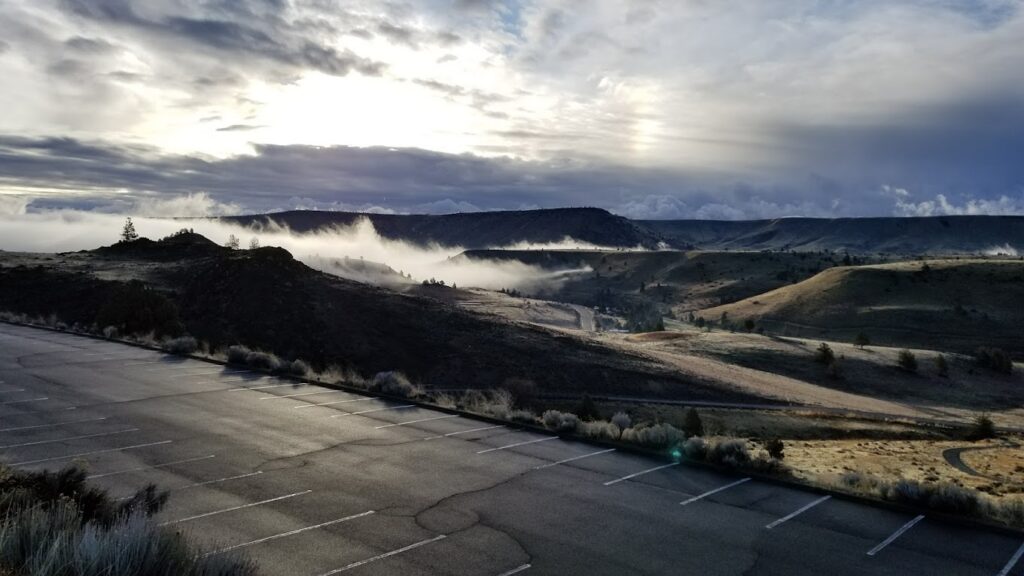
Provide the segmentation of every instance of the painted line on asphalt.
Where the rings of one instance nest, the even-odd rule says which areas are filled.
[[[811,502],[786,516],[780,518],[765,526],[766,529],[771,529],[788,521],[818,505],[830,499],[830,495],[824,496]]]
[[[346,400],[326,402],[322,403],[306,404],[293,407],[297,409],[302,409],[321,406],[325,406],[341,404],[374,400],[378,400],[378,398],[372,397],[365,397],[367,398],[350,399]]]
[[[367,564],[393,556],[433,543],[446,538],[444,534],[425,540],[388,552],[376,556],[352,563],[344,567],[336,569],[324,573],[319,576],[328,576],[353,569]]]
[[[458,435],[489,430],[502,428],[506,428],[506,425],[496,425],[492,426],[488,426],[453,432],[441,435],[437,435],[423,438],[425,440],[430,440],[456,436]]]
[[[141,429],[135,428],[130,428],[123,430],[70,437],[21,443],[0,446],[0,449],[7,449],[34,446],[46,444],[83,439],[102,437],[139,431]]]
[[[542,465],[534,467],[534,470],[539,470],[548,468],[571,462],[572,462],[599,455],[613,452],[617,449],[611,448],[590,453]]]
[[[221,554],[226,552],[283,538],[310,531],[353,520],[375,514],[374,510],[368,511],[334,520],[281,533],[255,540],[223,548],[204,554],[204,557],[214,555]]]
[[[282,399],[299,397],[322,394],[335,393],[342,393],[342,390],[331,390],[324,390],[277,396],[272,395],[268,396],[260,397],[259,400],[265,400]]]
[[[546,441],[559,439],[559,437],[555,436],[553,437],[549,437],[516,443],[499,447],[478,451],[477,454],[483,454],[517,447]]]
[[[631,474],[609,481],[604,483],[605,486],[609,486],[657,471],[671,467],[678,466],[678,462],[672,463],[654,467]]]
[[[21,466],[62,460],[73,459],[78,457],[129,450],[160,445],[171,444],[173,440],[166,440],[164,441],[134,445],[123,447],[85,452],[62,456],[29,461],[17,462],[10,465],[12,466]]]
[[[531,568],[533,566],[530,564],[524,564],[520,566],[508,571],[502,573],[497,576],[511,576],[522,572]]]
[[[329,417],[333,418],[356,415],[360,415],[379,412],[412,408],[418,407],[415,405],[401,405],[399,406],[395,406],[365,410],[361,411],[340,414],[336,414]]]
[[[0,405],[9,405],[27,403],[45,401],[50,399],[47,397],[39,397],[39,398],[19,400],[9,401],[0,402]]]
[[[27,390],[23,388],[19,388],[19,389],[8,390],[0,391],[0,394],[2,394],[24,392]],[[1,384],[5,381],[1,380],[0,380],[0,384]]]
[[[270,503],[304,495],[312,492],[312,490],[307,490],[260,501],[209,512],[158,524],[158,526],[164,526],[177,524],[230,512],[254,507]]]
[[[285,383],[279,384],[247,387],[241,387],[233,388],[226,391],[232,392],[236,392],[250,390],[260,390],[290,386],[296,387],[296,388],[307,385],[303,383]]]
[[[97,474],[87,476],[87,479],[93,479],[106,477],[128,473],[152,469],[156,469],[179,464],[188,463],[215,458],[217,455],[210,455],[179,460],[154,465],[150,465],[127,469],[112,472]]]
[[[1021,545],[1003,568],[996,576],[1008,576],[1010,572],[1018,562],[1024,554],[1024,542]]]
[[[869,556],[874,556],[883,549],[893,542],[926,517],[924,515],[920,515],[905,524],[881,543],[866,553]]]
[[[263,474],[263,471],[256,471],[254,472],[226,477],[214,480],[205,481],[170,489],[173,492],[209,485],[255,476]]]
[[[687,505],[700,500],[704,498],[742,484],[751,480],[751,478],[747,477],[701,494],[693,497],[680,503],[682,505]]]
[[[62,408],[50,410],[40,410],[32,411],[20,412],[16,414],[5,414],[4,417],[17,416],[23,415],[44,414],[50,414],[56,412],[61,412],[73,410],[77,410],[79,408],[76,406],[72,406],[70,407]]]
[[[375,427],[377,430],[408,425],[419,423],[460,417],[458,415],[446,415],[434,417],[425,418],[409,421],[389,424]]]
[[[96,418],[47,424],[13,427],[0,429],[0,433],[5,432],[47,428],[80,423],[94,422],[107,420],[107,417],[99,417],[101,418]]]

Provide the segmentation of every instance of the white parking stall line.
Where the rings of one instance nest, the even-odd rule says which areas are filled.
[[[459,417],[459,415],[445,415],[435,417],[425,418],[409,421],[389,424],[375,427],[375,429],[383,429],[408,425],[419,423]]]
[[[869,556],[874,556],[883,549],[893,542],[926,517],[924,515],[920,515],[905,524],[881,543],[866,553]]]
[[[172,491],[179,491],[203,486],[221,483],[234,480],[257,476],[263,474],[263,471],[256,471],[254,472],[226,477],[213,480],[205,481],[170,489]]]
[[[617,449],[611,448],[569,458],[535,467],[534,470],[540,470],[564,464],[607,453],[613,452]]]
[[[70,437],[66,437],[54,439],[28,442],[0,446],[0,449],[7,449],[34,446],[62,442],[83,439],[102,437],[140,431],[137,427],[123,430]]]
[[[49,397],[38,397],[38,398],[9,401],[0,402],[0,405],[12,405],[17,404],[37,402],[49,400]]]
[[[523,565],[502,573],[497,576],[511,576],[525,571],[531,568],[533,566],[530,564],[523,564]]]
[[[72,459],[85,456],[130,450],[160,445],[172,444],[173,440],[166,440],[164,441],[134,445],[116,448],[99,450],[48,458],[35,460],[18,462],[11,464],[11,466],[22,466],[48,462]]]
[[[90,475],[86,479],[94,479],[147,470],[153,469],[157,469],[174,465],[195,462],[215,458],[215,455],[207,455],[205,456],[197,457],[169,462],[153,465],[144,466],[105,473]]]
[[[229,392],[237,392],[251,390],[260,390],[290,386],[298,388],[307,384],[301,383],[291,382],[287,383],[268,385],[239,387],[226,390]]]
[[[372,397],[367,397],[365,398],[351,399],[336,401],[327,402],[321,403],[305,404],[293,407],[297,409],[302,409],[321,406],[325,406],[365,401],[378,400],[378,398]]]
[[[678,461],[673,463],[667,464],[650,468],[612,480],[604,483],[605,486],[609,486],[657,471],[671,467],[678,466]]]
[[[506,425],[494,425],[492,426],[488,426],[453,432],[441,435],[437,435],[423,438],[424,440],[428,440],[444,438],[470,433],[497,429],[506,428]]]
[[[259,400],[268,400],[292,398],[314,395],[334,393],[342,393],[342,390],[332,390],[327,389],[323,390],[276,396],[274,395],[260,397]]]
[[[352,515],[322,523],[281,533],[251,541],[226,547],[204,554],[204,557],[214,555],[221,554],[226,552],[291,536],[309,531],[323,528],[334,525],[369,516],[375,514],[375,510],[372,510]]]
[[[742,484],[751,480],[751,478],[747,477],[701,494],[693,497],[680,503],[682,505],[687,505],[700,500],[704,498]]]
[[[512,448],[546,441],[560,439],[556,436],[549,437],[516,443],[494,448],[478,451],[477,454],[484,454],[488,453]]]
[[[107,417],[102,417],[98,418],[95,418],[71,421],[37,425],[12,427],[0,429],[0,433],[35,429],[49,428],[67,425],[82,423],[94,422],[107,420]]]
[[[6,390],[0,391],[0,394],[16,393],[20,392],[24,392],[27,390],[23,388],[19,388],[19,389]],[[4,383],[2,382],[4,381],[0,380],[0,384]]]
[[[1003,568],[996,576],[1008,576],[1010,572],[1019,561],[1024,554],[1024,542],[1021,545]]]
[[[436,542],[447,537],[443,534],[433,538],[425,540],[388,552],[376,556],[352,563],[344,567],[336,569],[324,573],[319,576],[328,576],[353,569],[367,564],[393,556]]]
[[[830,499],[832,497],[827,495],[813,501],[793,512],[766,525],[766,529],[772,529],[788,521],[818,505]]]
[[[395,406],[372,409],[348,413],[336,414],[329,417],[333,418],[366,414],[379,412],[412,408],[418,407],[415,405],[401,405],[399,406]]]
[[[164,526],[177,524],[230,512],[254,507],[303,495],[311,493],[313,490],[307,490],[260,501],[196,515],[166,522],[160,523],[159,526]]]

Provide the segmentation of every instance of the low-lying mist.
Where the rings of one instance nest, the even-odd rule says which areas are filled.
[[[417,283],[432,279],[466,288],[476,287],[494,290],[505,288],[536,294],[554,290],[573,276],[592,272],[591,268],[552,271],[518,262],[456,258],[464,248],[432,245],[426,247],[382,237],[368,220],[361,220],[352,226],[299,235],[283,227],[264,227],[258,230],[210,219],[181,219],[132,216],[138,235],[157,240],[187,227],[223,246],[233,236],[238,239],[241,249],[246,249],[254,239],[262,246],[280,246],[311,267],[352,280],[389,286]],[[23,252],[64,252],[93,249],[118,242],[126,215],[67,210],[0,215],[0,250]],[[561,243],[539,246],[516,244],[515,249],[599,248],[567,238]]]

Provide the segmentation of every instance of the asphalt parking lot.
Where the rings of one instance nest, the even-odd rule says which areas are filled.
[[[93,481],[121,497],[150,482],[171,491],[171,500],[157,520],[199,538],[212,553],[241,549],[256,559],[267,574],[319,576],[338,573],[479,576],[561,574],[841,575],[854,574],[1005,576],[1024,573],[1024,539],[994,531],[980,530],[750,479],[657,460],[398,403],[318,387],[104,341],[0,323],[0,458],[26,468],[57,468],[74,461],[86,461]]]

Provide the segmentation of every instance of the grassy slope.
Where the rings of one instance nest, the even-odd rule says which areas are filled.
[[[724,312],[733,324],[751,319],[772,332],[807,337],[851,341],[861,330],[878,344],[970,352],[979,346],[1001,347],[1019,357],[1024,349],[1024,333],[1020,329],[1024,320],[1024,309],[1019,304],[1024,294],[1024,262],[1017,260],[933,260],[926,263],[914,262],[829,269],[808,280],[734,303],[703,310],[701,316],[718,322]]]
[[[113,276],[113,271],[147,269],[147,282],[162,289],[179,307],[181,319],[191,334],[217,347],[241,343],[275,352],[287,358],[301,357],[320,367],[332,364],[353,368],[366,375],[385,370],[402,370],[430,386],[445,388],[489,388],[502,386],[510,377],[534,380],[540,389],[628,394],[658,394],[680,398],[742,400],[754,397],[688,380],[661,362],[620,351],[565,333],[474,314],[435,299],[405,295],[319,273],[292,259],[286,251],[274,248],[234,251],[219,248],[182,250],[183,257],[176,260],[166,244],[129,246],[76,256],[74,266],[54,260],[36,259],[44,266],[0,267],[0,308],[37,315],[55,314],[65,321],[87,325],[118,283],[97,278]]]

